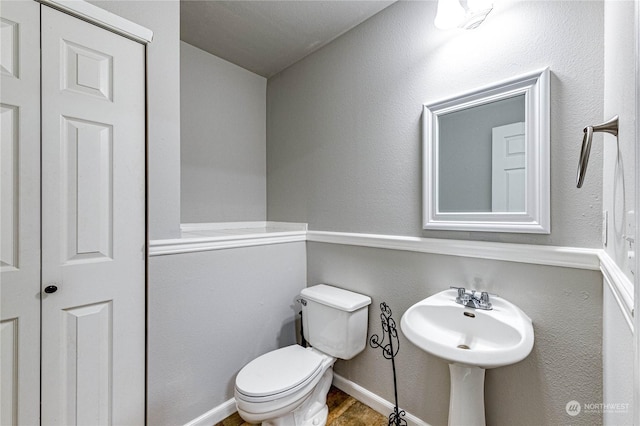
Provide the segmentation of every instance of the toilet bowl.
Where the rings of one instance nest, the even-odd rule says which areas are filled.
[[[304,348],[298,345],[292,345],[263,355],[250,363],[241,370],[236,379],[235,398],[238,411],[245,420],[251,423],[274,426],[297,425],[322,425],[326,423],[327,412],[326,408],[326,396],[332,381],[332,367],[336,359],[311,348]]]
[[[366,337],[369,297],[327,285],[321,284],[304,289],[301,293],[305,338],[313,347],[305,348],[299,345],[291,345],[265,354],[248,363],[236,376],[235,399],[238,412],[245,421],[252,423],[260,423],[265,426],[324,426],[327,420],[328,410],[326,399],[333,377],[333,365],[337,359],[351,359],[366,347]]]

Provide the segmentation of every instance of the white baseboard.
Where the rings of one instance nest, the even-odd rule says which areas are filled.
[[[185,424],[184,426],[209,426],[214,425],[220,422],[232,414],[236,411],[235,399],[232,398],[227,401]]]
[[[394,404],[375,394],[355,383],[339,375],[334,372],[333,385],[348,394],[380,413],[387,416],[394,410]],[[417,417],[407,412],[403,418],[407,421],[408,426],[430,426],[430,425]]]
[[[334,373],[333,384],[338,388],[380,413],[386,416],[394,410],[394,404],[373,393],[357,384]],[[236,411],[235,399],[232,398],[227,401],[185,424],[184,426],[210,426],[222,421]],[[408,426],[431,426],[417,417],[407,412],[404,418],[407,422]]]

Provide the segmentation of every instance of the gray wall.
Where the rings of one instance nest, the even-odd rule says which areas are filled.
[[[433,25],[436,2],[397,2],[320,50],[268,80],[267,91],[267,184],[269,220],[309,222],[310,229],[402,235],[489,240],[582,247],[600,247],[601,195],[598,173],[589,174],[590,186],[578,192],[575,188],[575,170],[585,120],[598,120],[602,116],[603,32],[603,7],[601,2],[524,1],[499,3],[482,26],[472,31],[437,31]],[[427,103],[544,67],[551,68],[551,235],[535,235],[434,231],[422,232],[421,106]],[[601,166],[601,145],[594,143],[590,168],[597,171]]]
[[[532,353],[521,363],[486,371],[485,388],[487,425],[529,425],[533,426],[559,424],[591,425],[602,424],[601,413],[584,413],[575,418],[568,416],[564,406],[571,400],[600,403],[602,399],[602,278],[599,271],[591,271],[378,249],[315,243],[308,243],[308,284],[323,282],[336,285],[371,296],[373,301],[369,311],[369,334],[381,333],[379,303],[388,302],[398,325],[403,312],[414,303],[452,285],[464,285],[480,280],[482,287],[518,305],[531,317],[534,325],[535,341]],[[409,342],[400,333],[400,349],[396,362],[399,390],[399,406],[434,426],[447,425],[449,394],[449,371],[446,362],[427,354]],[[394,397],[390,362],[382,357],[381,351],[368,348],[351,361],[337,361],[335,368],[337,373],[391,402]]]
[[[181,41],[180,73],[181,83],[181,217],[182,223],[201,222],[260,221],[266,218],[266,79]]]
[[[295,343],[295,322],[298,310],[295,299],[306,285],[306,250],[304,242],[281,244],[155,257],[149,259],[150,274],[148,304],[148,356],[147,423],[155,426],[185,424],[232,398],[235,376],[242,367],[258,356],[274,349]]]
[[[89,0],[95,5],[151,29],[154,33],[153,41],[148,45],[147,54],[148,164],[148,227],[150,239],[176,238],[180,235],[180,70],[180,54],[179,37],[180,25],[178,0],[150,1]]]
[[[498,3],[486,23],[475,31],[443,32],[434,29],[435,2],[398,2],[315,53],[268,80],[267,93],[267,186],[268,220],[308,222],[311,230],[335,231],[485,240],[580,247],[600,247],[602,195],[598,173],[589,174],[591,187],[575,190],[575,170],[585,120],[599,120],[603,110],[603,4],[599,2],[529,2]],[[602,279],[601,272],[315,243],[308,243],[308,284],[327,282],[369,295],[374,298],[368,333],[379,332],[378,303],[388,301],[397,320],[411,304],[451,285],[470,285],[480,278],[475,286],[497,293],[521,307],[534,321],[536,340],[532,354],[519,364],[486,372],[487,424],[601,424],[601,413],[585,413],[576,419],[568,416],[564,407],[571,400],[602,402]],[[421,105],[547,66],[551,68],[551,235],[533,235],[436,231],[422,232]],[[403,339],[399,359],[400,406],[435,426],[447,423],[449,375],[446,363],[428,355]],[[336,364],[336,372],[386,399],[394,400],[390,365],[378,352],[368,349],[353,360]],[[601,166],[601,146],[594,144],[589,169],[598,171]]]

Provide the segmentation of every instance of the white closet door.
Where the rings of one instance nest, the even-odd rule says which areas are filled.
[[[142,45],[90,24],[44,6],[42,12],[42,287],[57,286],[57,291],[42,296],[42,423],[49,425],[140,425],[144,422],[145,337],[145,122],[144,49]]]
[[[526,212],[526,155],[525,122],[517,122],[510,124],[492,128],[492,212]]]
[[[39,423],[40,354],[40,98],[39,5],[33,1],[2,1],[0,7],[0,233],[0,425],[34,425]]]

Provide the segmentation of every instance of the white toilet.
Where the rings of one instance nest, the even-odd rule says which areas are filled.
[[[235,397],[238,413],[246,422],[272,426],[325,426],[328,412],[326,397],[332,381],[333,373],[332,367],[337,358],[349,360],[365,349],[367,338],[368,306],[371,302],[370,297],[322,284],[301,290],[304,336],[312,347],[307,348],[297,345],[288,346],[265,354],[248,363],[236,376]]]

